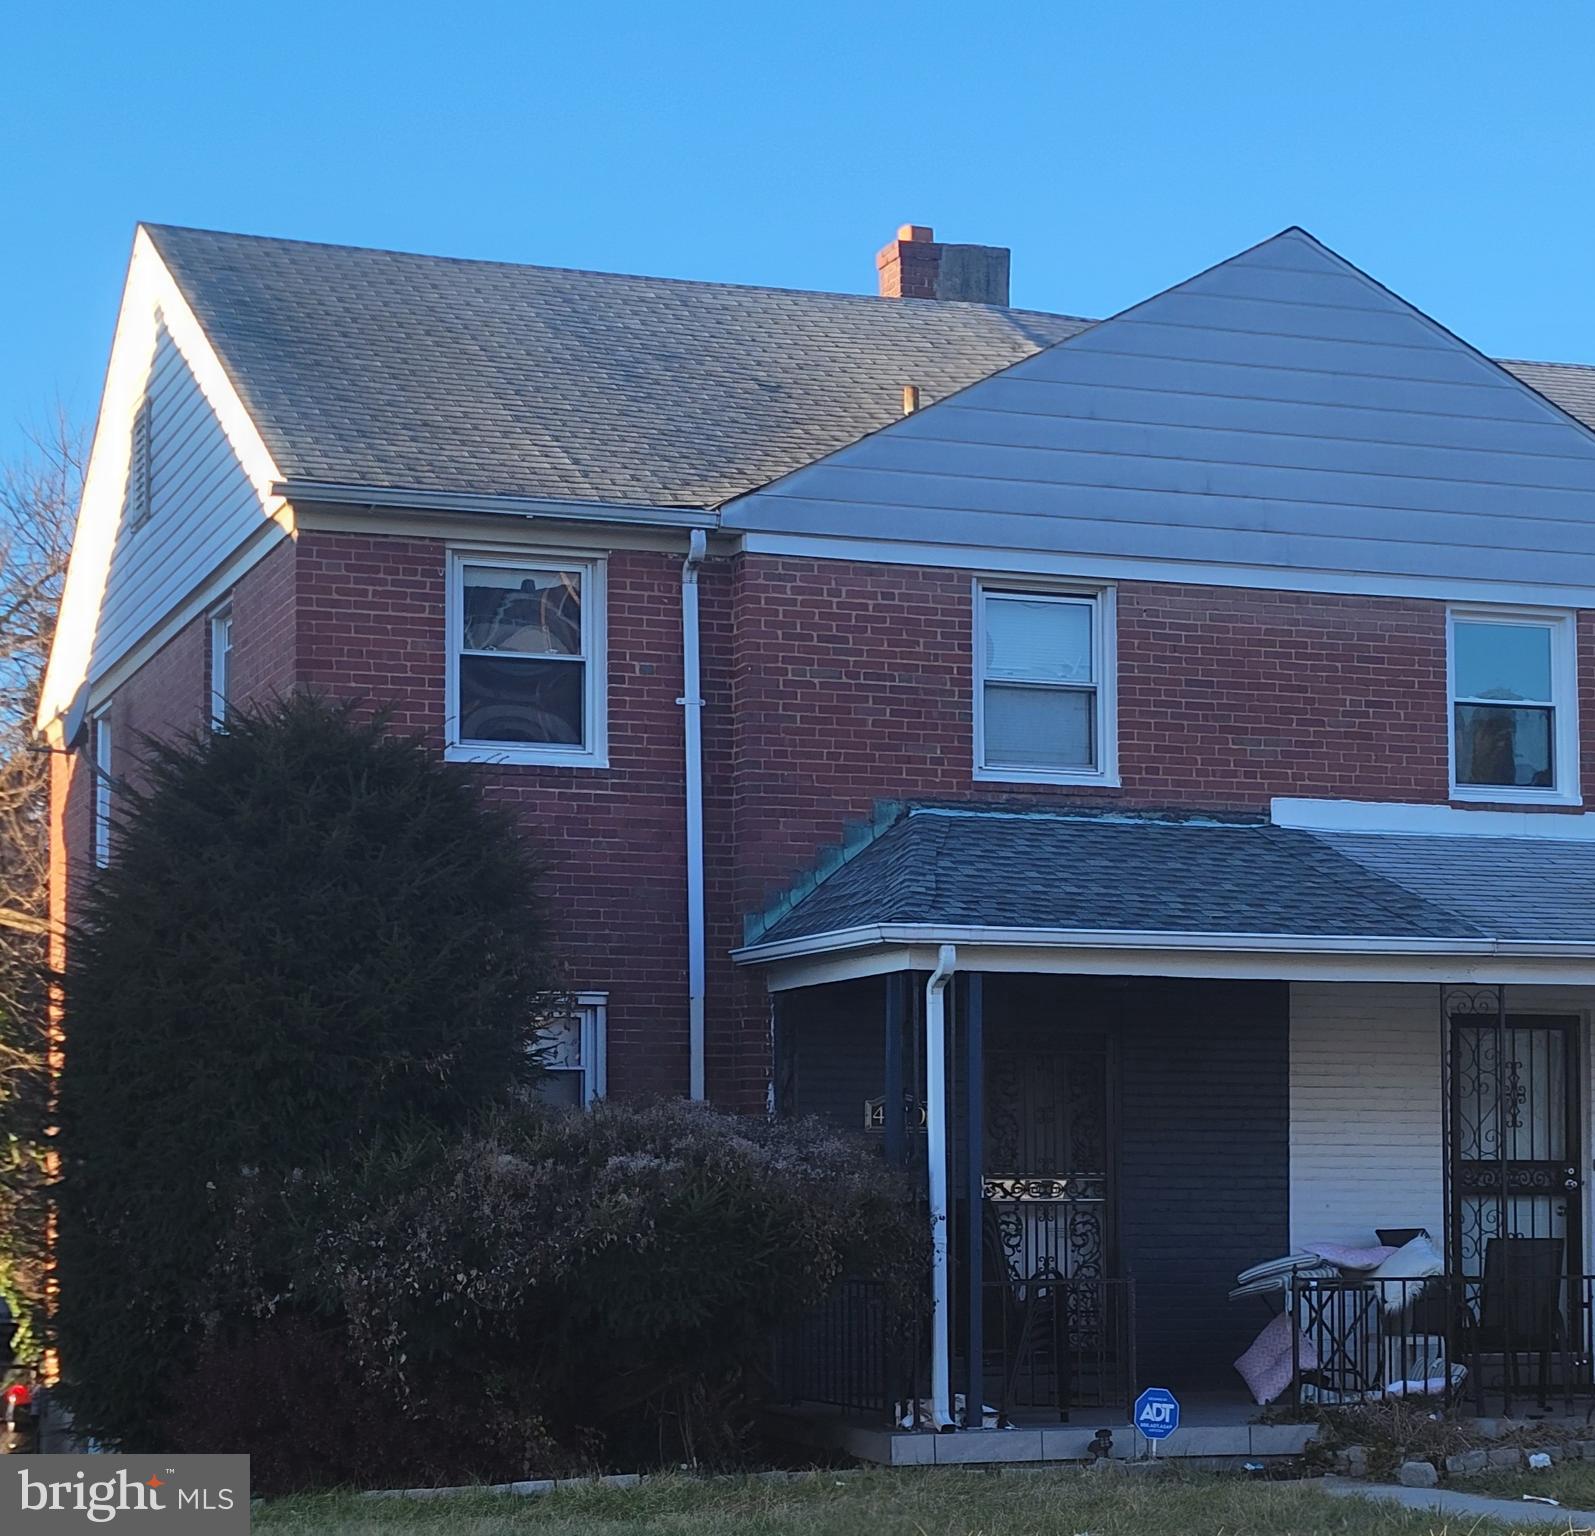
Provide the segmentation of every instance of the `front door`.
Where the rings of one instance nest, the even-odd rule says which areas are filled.
[[[1008,1280],[1021,1281],[1047,1277],[1104,1278],[1113,1272],[1112,1144],[1109,1041],[1106,1034],[994,1024],[987,1027],[984,1172],[988,1230]]]
[[[1450,1170],[1450,1263],[1453,1273],[1480,1277],[1490,1240],[1499,1237],[1562,1239],[1570,1276],[1582,1272],[1582,1159],[1580,1155],[1579,1020],[1558,1017],[1458,1015],[1451,1019]]]

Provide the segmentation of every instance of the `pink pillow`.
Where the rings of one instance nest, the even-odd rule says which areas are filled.
[[[1311,1338],[1300,1336],[1299,1356],[1293,1359],[1293,1324],[1289,1316],[1282,1312],[1266,1325],[1246,1351],[1234,1363],[1258,1405],[1266,1405],[1279,1397],[1290,1384],[1297,1364],[1304,1371],[1316,1369],[1319,1362]]]

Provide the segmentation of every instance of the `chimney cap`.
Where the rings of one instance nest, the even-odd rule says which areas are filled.
[[[932,227],[905,223],[899,227],[896,238],[900,241],[915,243],[929,243],[934,241],[934,231]]]

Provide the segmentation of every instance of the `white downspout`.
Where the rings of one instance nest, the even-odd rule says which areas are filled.
[[[946,944],[940,946],[937,965],[926,986],[926,1114],[928,1193],[932,1240],[931,1413],[936,1430],[952,1428],[950,1387],[948,1205],[947,1170],[946,1037],[945,992],[956,968],[956,947]]]
[[[706,1098],[704,1008],[705,984],[705,939],[701,693],[699,598],[698,573],[706,552],[706,534],[701,530],[692,530],[682,573],[682,602],[684,694],[677,702],[684,709],[687,907],[690,1097],[697,1101]]]

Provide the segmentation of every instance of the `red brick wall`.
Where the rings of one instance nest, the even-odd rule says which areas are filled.
[[[1126,582],[1117,585],[1119,788],[977,784],[972,774],[972,580],[966,572],[752,556],[738,560],[732,670],[735,828],[740,897],[750,905],[812,861],[815,847],[837,840],[847,822],[868,818],[876,801],[911,797],[1261,811],[1275,795],[1444,803],[1448,794],[1445,605],[1441,602]],[[1595,688],[1595,615],[1584,615],[1585,691]],[[1595,766],[1595,732],[1585,730],[1585,758]]]
[[[283,540],[235,584],[230,597],[233,620],[230,691],[233,704],[263,701],[290,691],[294,686],[296,666],[296,605],[295,598],[296,546],[292,540]],[[206,638],[206,694],[210,698],[209,642]]]
[[[1261,811],[1275,794],[1444,803],[1447,794],[1445,616],[1443,603],[1127,582],[1118,585],[1120,789],[975,784],[971,770],[971,579],[966,572],[745,556],[707,563],[702,578],[707,863],[709,1084],[713,1097],[747,1108],[763,1102],[768,1055],[767,1006],[761,978],[730,966],[743,921],[881,801],[907,798]],[[473,766],[493,797],[512,808],[547,859],[549,904],[567,984],[610,992],[610,1084],[616,1094],[684,1091],[687,1081],[679,554],[615,551],[608,571],[610,769],[594,770],[507,765]],[[239,698],[301,684],[393,705],[397,723],[441,741],[444,714],[446,552],[441,540],[306,532],[266,557],[233,592],[235,668]],[[117,740],[202,720],[208,691],[208,626],[196,619],[116,693]],[[1595,785],[1595,614],[1581,615],[1585,778]],[[66,789],[56,795],[68,846],[88,857],[87,777]]]
[[[617,550],[608,564],[609,770],[512,765],[474,766],[492,798],[511,807],[547,862],[546,891],[568,986],[608,991],[609,1082],[612,1093],[686,1092],[688,1078],[684,892],[684,811],[679,577],[681,556]],[[441,741],[444,717],[446,553],[442,541],[304,533],[297,544],[296,593],[300,638],[299,682],[334,693],[395,704],[397,721]]]
[[[201,727],[208,717],[210,694],[209,615],[200,615],[187,624],[117,688],[110,701],[113,750],[112,776],[138,781],[141,736],[168,737]],[[283,540],[240,578],[229,594],[234,613],[234,698],[240,701],[291,688],[294,668],[293,605],[294,545]],[[52,817],[58,828],[52,840],[52,915],[58,926],[72,919],[75,886],[91,866],[93,789],[85,752],[54,756],[52,770]]]

